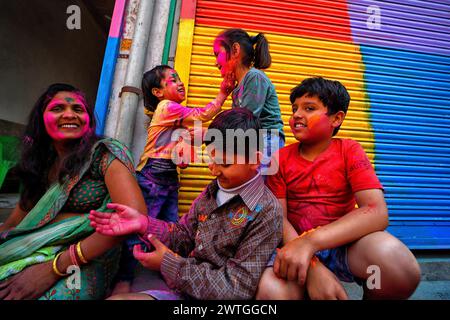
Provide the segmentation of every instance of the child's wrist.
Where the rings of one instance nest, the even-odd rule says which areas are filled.
[[[220,91],[216,97],[216,106],[222,106],[224,103],[227,97],[227,95],[221,91]]]
[[[317,233],[316,231],[321,227],[317,227],[302,233],[302,234],[298,236],[298,239],[302,239],[303,241],[307,241],[313,252],[313,254],[318,251],[321,250],[318,239],[317,238]]]
[[[147,233],[148,225],[148,217],[144,215],[140,215],[139,219],[140,223],[140,227],[138,233],[143,236]]]

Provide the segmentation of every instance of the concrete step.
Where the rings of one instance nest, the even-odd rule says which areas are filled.
[[[418,260],[421,268],[421,281],[415,292],[410,299],[415,300],[450,300],[450,250],[422,250],[418,251],[412,251]],[[5,221],[20,198],[18,194],[0,194],[0,224]],[[139,291],[144,290],[153,279],[149,275],[143,268],[138,268],[137,276],[137,280],[133,286]],[[362,298],[363,292],[361,287],[354,283],[342,283],[350,299],[358,300]]]
[[[415,292],[410,298],[410,300],[450,300],[450,250],[429,250],[427,251],[421,250],[419,251],[413,251],[414,254],[419,263],[421,270],[421,281]],[[350,299],[354,300],[358,300],[362,299],[363,291],[361,287],[354,283],[343,283],[342,283]]]

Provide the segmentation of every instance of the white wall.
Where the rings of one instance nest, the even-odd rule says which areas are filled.
[[[26,123],[29,111],[36,100],[49,84],[56,82],[66,82],[79,88],[87,94],[89,102],[94,105],[107,37],[94,21],[89,11],[85,8],[80,0],[15,0],[13,1],[1,1],[0,12],[0,38],[2,42],[0,48],[0,120],[4,120],[22,124]],[[81,10],[81,30],[69,30],[65,24],[70,15],[65,12],[70,5],[78,5]]]

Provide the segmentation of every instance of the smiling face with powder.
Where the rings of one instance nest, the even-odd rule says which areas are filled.
[[[84,100],[81,96],[74,92],[65,92],[63,91],[56,94],[47,105],[43,115],[45,127],[48,134],[55,142],[62,142],[82,138],[90,129],[90,117],[87,111]]]
[[[326,140],[331,138],[336,127],[340,126],[343,120],[343,111],[330,115],[328,113],[328,108],[321,102],[317,96],[309,96],[305,94],[302,97],[296,98],[292,106],[292,115],[289,121],[290,126],[295,138],[299,141],[306,143],[313,143],[319,141]]]

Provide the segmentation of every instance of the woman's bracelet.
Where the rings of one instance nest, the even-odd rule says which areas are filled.
[[[81,241],[79,241],[76,246],[77,253],[78,257],[82,263],[87,264],[88,262],[85,258],[82,252],[81,247]]]
[[[53,270],[54,273],[59,276],[62,277],[66,276],[67,274],[62,273],[58,270],[57,265],[57,261],[59,257],[63,252],[61,252],[57,254],[54,259],[52,264]]]
[[[73,265],[79,266],[79,265],[76,255],[76,251],[75,244],[73,244],[69,247],[69,251],[72,264]]]

